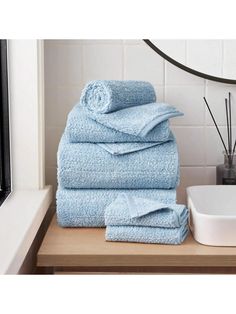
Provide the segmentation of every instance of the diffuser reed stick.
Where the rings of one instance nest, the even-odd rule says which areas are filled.
[[[205,102],[209,112],[213,121],[217,131],[220,137],[222,143],[224,147],[226,154],[229,160],[229,154],[224,141],[220,131],[217,124],[215,119],[210,108],[208,103],[205,97],[203,97],[203,98]]]
[[[230,140],[229,149],[229,153],[231,156],[232,150],[232,128],[231,113],[231,94],[229,91],[229,111],[228,109],[229,113],[229,126],[230,134],[229,132],[230,136]]]
[[[225,102],[226,114],[227,128],[228,145],[229,148],[230,146],[230,136],[229,121],[229,116],[228,103],[227,98],[225,98]]]

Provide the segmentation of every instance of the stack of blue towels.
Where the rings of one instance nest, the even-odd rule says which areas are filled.
[[[162,103],[157,103],[154,88],[150,83],[141,81],[92,81],[83,90],[80,101],[69,114],[65,131],[60,142],[58,152],[58,172],[57,215],[58,223],[63,227],[107,227],[106,234],[106,239],[112,241],[123,241],[178,244],[183,241],[187,233],[187,209],[181,205],[176,205],[176,188],[179,182],[179,165],[176,141],[169,127],[169,118],[183,115],[172,106]]]

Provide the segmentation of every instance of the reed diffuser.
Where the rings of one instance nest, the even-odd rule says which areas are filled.
[[[223,146],[224,150],[223,149],[224,159],[224,163],[216,167],[216,178],[217,184],[230,185],[236,185],[236,158],[235,154],[236,144],[236,138],[233,145],[232,124],[232,116],[231,97],[231,93],[229,93],[228,98],[225,98],[225,110],[227,130],[227,145],[226,145],[212,112],[208,103],[205,97],[203,97],[206,105],[210,114],[219,136]]]

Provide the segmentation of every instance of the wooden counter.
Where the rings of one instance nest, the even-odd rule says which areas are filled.
[[[51,223],[38,253],[37,266],[50,268],[52,272],[56,273],[65,272],[83,272],[108,273],[119,272],[170,273],[236,273],[236,248],[230,247],[215,247],[205,246],[198,243],[190,235],[182,245],[164,245],[114,242],[106,242],[104,236],[105,229],[95,228],[62,228],[57,225],[55,216]]]

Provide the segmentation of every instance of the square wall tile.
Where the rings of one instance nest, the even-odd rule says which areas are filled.
[[[223,77],[236,80],[236,60],[235,56],[236,52],[236,41],[235,39],[233,40],[224,40],[223,43],[224,50],[223,51],[223,56],[224,54],[223,61]]]
[[[57,44],[52,44],[51,42],[46,44],[45,49],[45,87],[52,87],[76,85],[82,85],[82,47],[79,45]]]
[[[173,59],[183,64],[185,64],[186,60],[186,40],[170,39],[166,40],[162,39],[154,39],[156,40],[151,40],[161,51]]]
[[[57,83],[58,71],[58,65],[57,58],[58,50],[58,46],[51,43],[52,42],[48,40],[44,42],[44,72],[45,84],[45,88],[53,87],[57,86],[58,82]]]
[[[88,45],[95,45],[100,44],[98,45],[104,44],[108,44],[112,45],[121,44],[123,43],[123,40],[121,39],[90,39],[86,40],[88,39],[84,39],[80,41],[83,43],[81,44]]]
[[[215,185],[216,183],[216,167],[206,167],[205,170],[206,175],[204,176],[206,176],[206,180],[205,184],[210,185]]]
[[[129,80],[143,80],[148,81],[155,85],[162,85],[164,80],[164,63],[163,58],[154,52],[149,46],[145,45],[146,46],[140,45],[125,45],[124,52],[124,79]]]
[[[205,164],[205,135],[203,127],[178,127],[172,127],[173,132],[176,137],[178,147],[180,162],[180,166],[200,166]]]
[[[228,93],[231,92],[232,108],[232,124],[236,125],[236,86],[234,85],[225,84],[209,81],[207,82],[206,93],[206,98],[208,102],[212,112],[215,118],[218,125],[226,125],[226,119],[225,102],[225,98],[228,98]],[[206,121],[207,125],[214,125],[214,124],[208,111],[207,109],[206,112]]]
[[[57,153],[59,142],[63,133],[64,129],[63,128],[47,127],[46,126],[45,135],[45,163],[47,167],[56,167],[57,165]]]
[[[54,44],[67,45],[81,45],[83,44],[83,40],[81,39],[49,39],[51,40],[47,40],[43,41],[46,42],[50,44]]]
[[[83,46],[83,80],[85,84],[91,80],[121,80],[123,72],[123,65],[122,61],[123,55],[122,45],[116,44],[112,45],[100,44],[90,44]]]
[[[187,40],[186,53],[187,53],[186,58],[186,62],[187,66],[193,69],[210,75],[217,76],[222,76],[222,56],[223,58],[222,49],[222,40]]]
[[[178,188],[177,189],[177,202],[180,203],[186,204],[187,202],[187,197],[186,188],[190,186],[199,185],[204,185],[205,183],[205,168],[203,167],[181,167],[180,170],[180,184]]]
[[[205,123],[205,108],[202,100],[204,95],[204,86],[200,85],[192,86],[186,85],[188,86],[175,86],[167,85],[165,92],[165,101],[171,105],[175,106],[178,110],[184,113],[184,116],[171,119],[171,125],[199,125],[203,126]]]
[[[206,130],[206,161],[207,165],[211,166],[215,166],[219,164],[222,164],[224,159],[224,153],[223,155],[224,148],[219,136],[215,127],[207,127]],[[219,129],[221,133],[225,143],[226,147],[228,147],[227,135],[227,131],[226,127],[220,127]],[[236,128],[234,127],[232,131],[233,135],[233,143],[235,140],[236,136]]]
[[[165,102],[164,90],[164,86],[160,85],[153,85],[153,86],[155,90],[157,102]]]
[[[174,65],[173,65],[167,61],[165,61],[165,84],[168,85],[204,85],[205,80],[204,79],[197,76],[191,74],[181,69]]]
[[[65,87],[45,88],[45,117],[46,125],[49,126],[65,127],[66,122],[68,114],[76,103],[79,102],[80,97],[82,89],[79,85],[78,87]]]
[[[79,45],[58,45],[58,54],[57,58],[58,68],[58,85],[60,86],[81,85],[82,83],[82,47]]]
[[[147,44],[141,39],[127,39],[122,42],[126,45],[141,45],[145,46]]]

